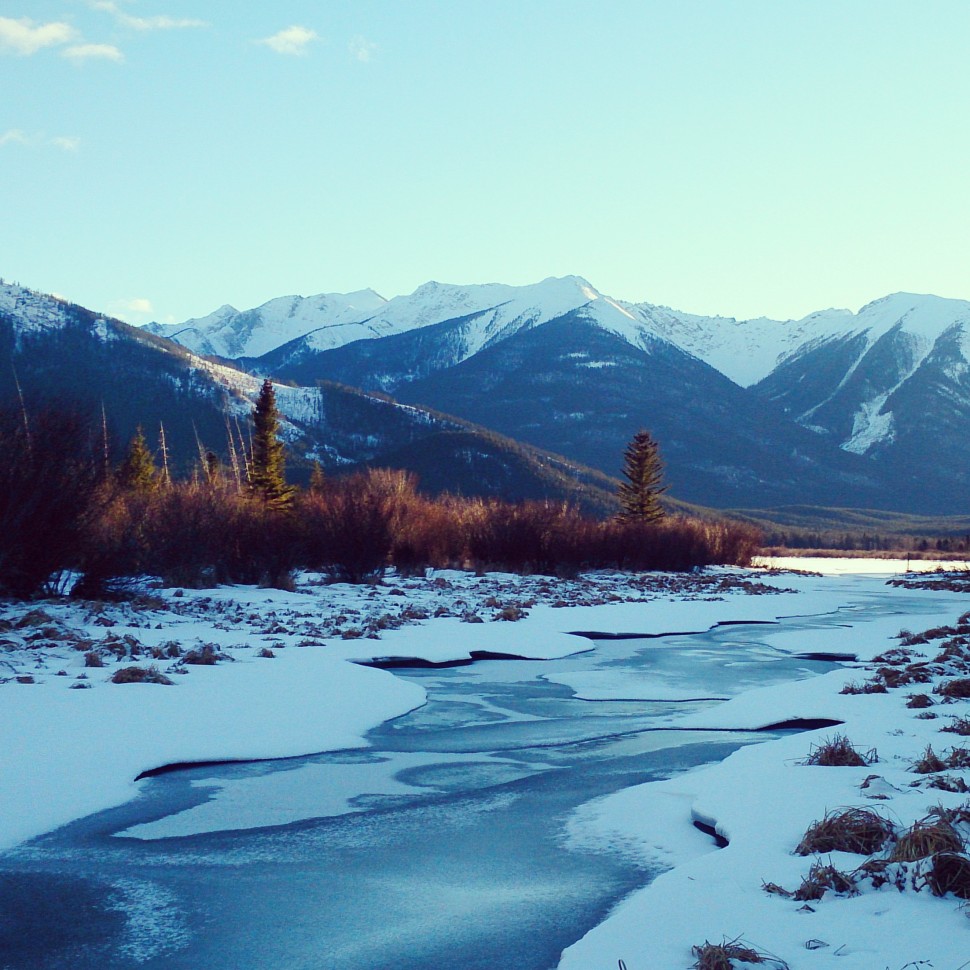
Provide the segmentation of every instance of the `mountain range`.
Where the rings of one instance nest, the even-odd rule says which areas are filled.
[[[673,495],[688,502],[720,508],[805,504],[893,510],[937,516],[964,512],[970,501],[970,384],[968,378],[969,302],[902,293],[879,299],[858,311],[824,310],[794,322],[708,317],[606,297],[581,277],[564,277],[526,286],[425,284],[409,295],[386,300],[373,291],[278,298],[243,312],[228,306],[182,324],[137,329],[28,289],[0,284],[0,350],[9,353],[23,389],[41,399],[67,394],[103,404],[122,441],[139,423],[149,430],[163,422],[182,463],[192,463],[202,442],[218,451],[228,423],[245,422],[262,375],[274,378],[296,467],[316,459],[333,471],[372,463],[411,467],[429,489],[555,498],[585,494],[587,505],[607,508],[626,444],[638,428],[648,427],[659,441]],[[0,396],[9,398],[15,391],[10,369],[0,375]]]
[[[869,304],[858,311],[826,309],[796,321],[710,317],[606,297],[581,277],[565,277],[527,286],[425,284],[409,295],[386,300],[373,292],[280,298],[243,313],[226,306],[208,316],[173,327],[151,326],[152,331],[253,372],[304,385],[327,379],[392,395],[399,401],[424,404],[616,475],[624,443],[641,425],[660,439],[674,493],[689,501],[721,507],[802,503],[897,509],[938,515],[966,509],[970,493],[970,385],[967,378],[970,302],[900,292]]]
[[[139,426],[162,460],[161,433],[170,466],[174,474],[187,475],[207,450],[228,458],[230,439],[237,451],[245,446],[249,433],[249,420],[262,378],[193,353],[179,344],[46,294],[0,282],[0,405],[31,411],[53,404],[79,410],[97,425],[106,422],[115,461]],[[615,483],[601,473],[463,421],[328,381],[309,387],[276,386],[276,399],[283,418],[280,432],[288,446],[291,481],[306,481],[313,461],[332,473],[385,465],[414,471],[429,490],[508,498],[554,499],[574,502],[594,513],[613,509]]]

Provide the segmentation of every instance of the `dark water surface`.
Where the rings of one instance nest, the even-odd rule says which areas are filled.
[[[765,740],[770,734],[677,731],[667,726],[673,718],[714,700],[584,702],[546,676],[582,672],[649,678],[680,697],[714,698],[831,669],[831,664],[790,658],[762,642],[780,627],[744,624],[692,636],[600,642],[589,652],[553,662],[485,661],[468,667],[395,672],[424,685],[429,704],[370,733],[371,748],[282,761],[188,769],[143,780],[139,797],[126,805],[78,821],[0,857],[0,967],[4,970],[112,970],[116,968],[238,970],[306,968],[310,970],[550,970],[562,950],[599,922],[621,898],[656,875],[640,859],[614,851],[579,846],[565,837],[565,825],[574,808],[599,796],[725,757],[742,744]],[[890,598],[872,597],[849,613],[783,621],[785,630],[856,624],[901,608],[899,593]],[[102,744],[124,743],[123,725],[107,726]],[[616,967],[616,954],[603,954],[603,968]]]

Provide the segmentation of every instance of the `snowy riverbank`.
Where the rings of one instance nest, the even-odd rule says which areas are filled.
[[[573,581],[443,573],[424,579],[394,579],[373,587],[325,586],[305,576],[294,593],[239,587],[205,591],[161,591],[125,604],[4,604],[0,610],[0,739],[0,849],[134,796],[140,772],[175,762],[277,757],[363,745],[367,729],[424,703],[424,691],[384,670],[349,662],[418,658],[431,663],[461,662],[478,653],[544,659],[592,649],[575,631],[652,634],[707,629],[718,622],[773,621],[776,617],[825,613],[847,606],[845,627],[824,635],[777,633],[776,647],[794,653],[853,654],[865,660],[894,646],[899,628],[920,629],[954,623],[967,606],[965,593],[937,593],[932,611],[919,608],[919,591],[899,591],[915,618],[896,614],[866,625],[864,638],[851,625],[852,600],[885,583],[886,576],[815,576],[715,570],[703,575],[640,577],[599,574]],[[902,826],[941,801],[961,803],[968,797],[909,787],[908,761],[932,740],[938,750],[961,741],[938,730],[948,719],[920,720],[904,704],[910,688],[885,694],[840,695],[841,686],[866,674],[843,669],[789,686],[754,691],[692,715],[684,727],[756,727],[802,716],[846,721],[845,733],[861,748],[877,747],[881,761],[867,769],[819,769],[795,764],[826,731],[746,748],[717,766],[625,792],[586,806],[572,824],[571,839],[620,841],[675,868],[622,904],[608,920],[565,953],[562,967],[611,967],[622,957],[629,967],[687,967],[692,943],[742,935],[786,958],[792,967],[839,966],[880,968],[935,957],[937,970],[957,970],[959,952],[970,956],[970,924],[955,912],[954,899],[885,889],[845,901],[825,899],[809,915],[788,899],[763,894],[760,880],[794,888],[810,861],[790,854],[808,823],[833,806],[865,801],[858,785],[870,773],[899,788],[886,803]],[[650,698],[652,685],[562,678],[580,697]],[[855,927],[867,898],[873,908],[920,924],[890,947],[884,930]],[[157,667],[174,685],[110,683],[112,674],[125,666]],[[716,823],[732,844],[722,851],[690,825],[691,812]],[[186,652],[205,653],[205,645],[227,658],[210,667],[186,663]],[[802,943],[814,936],[831,945],[807,952]],[[964,703],[939,709],[942,715],[963,713]],[[841,568],[832,563],[802,563],[802,568]],[[872,569],[900,571],[882,562]]]
[[[865,670],[843,668],[810,680],[752,691],[681,720],[682,727],[754,727],[791,718],[821,717],[841,721],[841,726],[742,748],[721,763],[662,782],[635,787],[585,806],[572,821],[571,838],[579,844],[621,844],[672,868],[619,905],[609,918],[564,952],[559,970],[586,970],[622,959],[630,970],[654,967],[685,968],[693,964],[692,946],[738,940],[796,970],[835,967],[851,970],[902,970],[920,967],[954,970],[970,966],[970,924],[966,901],[950,893],[937,899],[926,885],[929,861],[897,863],[877,874],[892,845],[869,856],[836,850],[797,856],[794,851],[811,825],[835,810],[870,808],[891,821],[897,836],[938,809],[957,811],[955,827],[965,844],[970,835],[969,760],[959,754],[953,760],[966,766],[934,774],[918,774],[912,768],[930,746],[941,756],[968,748],[968,738],[940,731],[970,714],[970,702],[963,698],[950,703],[934,692],[944,682],[969,676],[965,661],[945,664],[945,675],[931,668],[926,683],[912,683],[880,693],[839,693],[871,679],[878,663]],[[826,635],[826,646],[835,652],[852,651],[864,660],[900,646],[895,634],[908,625],[914,632],[956,623],[969,606],[966,594],[955,593],[952,614],[936,623],[894,615],[865,628],[864,636],[850,626]],[[797,899],[764,889],[767,884],[795,892],[815,862],[851,874],[871,858],[878,860],[869,878],[856,874],[855,887],[839,894],[830,889],[818,900]],[[856,767],[826,767],[803,764],[812,751],[842,734],[872,763]],[[955,632],[951,629],[910,648],[912,656],[894,658],[890,669],[900,671],[937,655]],[[820,644],[805,632],[774,638],[784,650],[815,650]],[[692,818],[713,828],[729,843],[725,849],[686,823]],[[851,575],[848,563],[835,563],[831,571],[860,586],[869,580]],[[913,694],[927,694],[933,709],[909,706]]]

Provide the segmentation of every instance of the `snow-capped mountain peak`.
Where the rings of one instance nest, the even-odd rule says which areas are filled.
[[[275,298],[251,310],[241,311],[227,304],[210,314],[174,325],[149,324],[146,330],[180,343],[197,353],[228,358],[258,357],[309,332],[363,321],[386,304],[385,299],[370,288],[347,294],[328,293],[305,297],[294,295]]]

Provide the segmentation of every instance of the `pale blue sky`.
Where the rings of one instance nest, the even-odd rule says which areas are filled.
[[[970,4],[964,0],[811,0],[540,1],[536,0],[273,0],[0,0],[0,275],[134,321],[179,321],[229,303],[244,309],[276,296],[374,288],[389,298],[428,281],[529,283],[551,275],[580,274],[607,294],[703,313],[797,317],[828,306],[858,306],[898,289],[970,299]]]

